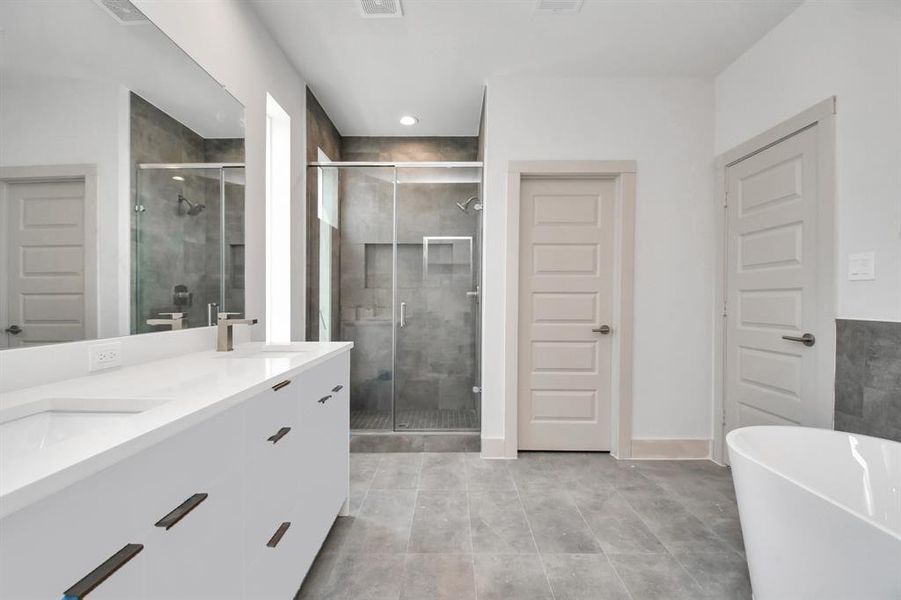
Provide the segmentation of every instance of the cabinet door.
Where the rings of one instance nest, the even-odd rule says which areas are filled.
[[[348,495],[349,467],[349,399],[349,353],[343,353],[313,370],[301,404],[300,414],[303,448],[301,455],[301,471],[304,481],[301,503],[326,520],[329,527]]]
[[[155,526],[146,534],[145,565],[145,600],[228,600],[241,598],[243,559],[243,521],[241,468],[237,465],[218,482],[197,489],[197,494],[208,494],[204,497],[193,495],[178,507],[173,506],[174,512],[159,517],[171,516],[169,528]],[[180,521],[170,523],[180,515]]]
[[[303,533],[297,526],[290,513],[285,513],[282,521],[273,522],[266,541],[255,544],[247,549],[244,595],[245,600],[292,600],[302,583],[306,569],[296,561],[302,553],[302,548],[305,541]],[[287,526],[277,540],[273,538],[287,522]]]

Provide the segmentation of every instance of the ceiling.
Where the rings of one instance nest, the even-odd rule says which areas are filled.
[[[713,77],[801,4],[801,0],[586,0],[580,13],[573,15],[537,15],[534,0],[403,0],[404,18],[363,19],[357,0],[252,0],[258,13],[329,114],[343,135],[476,135],[483,87],[491,77],[510,75],[557,76],[681,76]],[[420,124],[403,128],[397,121],[404,113],[418,116]]]
[[[0,74],[5,85],[51,78],[64,78],[123,85],[205,138],[244,138],[243,106],[163,33],[148,21],[132,25],[122,25],[91,0],[0,0]]]

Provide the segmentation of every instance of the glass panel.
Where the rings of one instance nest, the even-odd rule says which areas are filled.
[[[395,372],[396,379],[395,426],[396,430],[478,430],[480,426],[478,384],[479,311],[478,307],[479,271],[481,256],[481,209],[480,190],[481,168],[406,168],[400,167],[397,172],[396,251],[397,309]]]
[[[351,428],[390,430],[393,426],[393,336],[392,317],[393,295],[393,214],[395,169],[391,167],[328,167],[335,170],[319,181],[331,180],[338,190],[338,211],[324,211],[340,218],[340,235],[333,236],[332,243],[340,246],[339,273],[340,288],[331,290],[340,297],[340,324],[334,339],[355,342],[351,368]],[[333,231],[332,227],[321,221],[320,227]]]
[[[147,320],[168,318],[166,313],[184,313],[183,328],[209,325],[209,314],[221,310],[244,312],[244,168],[184,168],[178,169],[148,168],[136,170],[137,207],[135,223],[133,317],[132,332],[137,333],[172,329],[172,324],[150,324]]]

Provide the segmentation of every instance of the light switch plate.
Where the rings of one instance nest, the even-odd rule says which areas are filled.
[[[848,260],[848,279],[853,281],[870,280],[875,280],[875,252],[864,252],[849,255]]]
[[[89,349],[89,365],[88,370],[91,372],[121,366],[122,362],[121,349],[122,344],[119,342],[90,345]]]

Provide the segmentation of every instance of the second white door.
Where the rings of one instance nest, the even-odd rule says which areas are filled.
[[[611,450],[611,387],[613,288],[613,227],[616,184],[611,179],[524,179],[521,184],[519,310],[518,437],[521,450]]]

